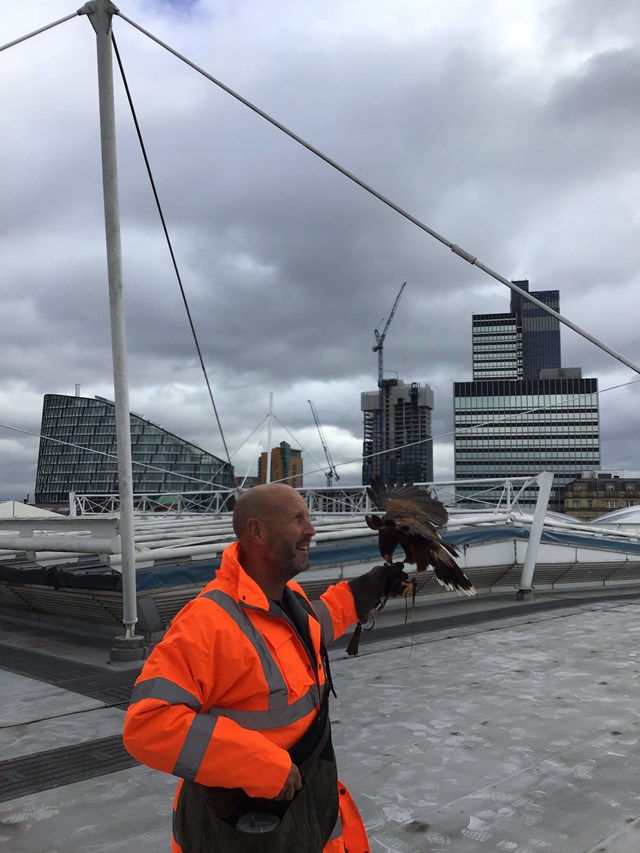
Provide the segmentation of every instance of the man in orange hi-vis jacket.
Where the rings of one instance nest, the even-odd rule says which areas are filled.
[[[401,566],[378,566],[356,580],[334,584],[312,605],[293,578],[309,566],[309,546],[315,531],[301,494],[287,485],[278,483],[254,487],[241,495],[234,510],[233,525],[238,541],[226,548],[214,579],[176,616],[161,642],[154,648],[135,685],[122,734],[127,751],[146,765],[181,777],[174,802],[172,853],[369,853],[369,844],[361,817],[346,787],[338,780],[328,715],[328,697],[332,687],[325,647],[368,613],[382,597],[400,591]]]

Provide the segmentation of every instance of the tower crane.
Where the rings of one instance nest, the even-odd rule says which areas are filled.
[[[340,479],[335,467],[322,430],[314,403],[310,400],[308,400],[311,410],[319,435],[323,448],[327,462],[329,467],[326,473],[326,484],[329,488],[332,484],[334,476],[336,481]]]
[[[371,350],[378,353],[378,386],[381,390],[383,379],[383,347],[385,338],[392,320],[396,311],[403,291],[406,284],[404,281],[399,291],[385,325],[381,334],[376,328],[374,332],[376,344]]]
[[[373,330],[377,344],[372,348],[373,352],[378,354],[378,375],[379,403],[375,421],[377,435],[374,440],[374,448],[379,454],[377,464],[374,460],[374,473],[379,473],[385,481],[389,478],[390,468],[389,462],[384,453],[386,449],[383,408],[384,408],[384,395],[383,380],[384,376],[383,361],[383,351],[384,341],[406,285],[404,281],[397,295],[382,332],[377,329]]]

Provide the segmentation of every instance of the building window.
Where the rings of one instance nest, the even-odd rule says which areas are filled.
[[[611,509],[614,509],[618,507],[618,501],[616,500],[607,500],[607,507]]]

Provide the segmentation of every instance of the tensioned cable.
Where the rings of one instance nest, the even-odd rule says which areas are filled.
[[[112,42],[142,153],[156,204],[172,261],[198,355],[224,448],[229,467],[232,468],[230,456],[206,369],[178,266],[153,176],[127,80],[115,38],[112,33]],[[86,13],[86,9],[80,9],[73,13],[38,29],[0,47],[1,51],[25,41],[73,18]],[[211,483],[224,467],[224,462],[220,469],[213,474]]]
[[[117,455],[109,453],[52,437],[53,436],[47,436],[24,429],[12,426],[4,423],[0,423],[0,427],[13,431],[32,436],[40,439],[75,448],[84,452],[102,456],[117,462]],[[150,464],[132,460],[132,465],[136,465],[140,467],[201,484],[208,484],[216,486],[222,490],[228,489],[228,486],[193,477],[156,466]]]
[[[592,335],[527,292],[522,290],[508,279],[482,263],[474,255],[453,243],[362,180],[270,115],[213,76],[116,9],[115,14],[189,66],[238,101],[285,134],[387,206],[447,247],[461,258],[517,293],[575,332],[631,369],[640,375],[640,367]]]
[[[252,431],[249,435],[231,455],[233,458],[251,438],[265,422],[269,416],[267,413],[263,418],[258,424]]]
[[[232,468],[229,452],[220,420],[195,327],[193,321],[178,265],[150,164],[130,90],[115,37],[112,32],[112,42],[139,143],[158,212],[170,255],[194,341],[196,349],[223,444],[229,468]],[[220,469],[212,475],[212,480],[220,473]]]
[[[456,432],[469,432],[475,430],[480,430],[485,427],[510,421],[538,412],[547,410],[551,406],[538,406],[515,413],[511,413],[503,417],[495,418],[465,427],[460,427],[454,430],[394,448],[390,450],[386,450],[372,454],[362,458],[371,458],[398,450],[407,448],[446,437],[455,436]],[[635,384],[640,383],[640,379],[622,383],[600,390],[596,392],[598,396],[609,391],[615,390]],[[571,395],[568,399],[573,401],[592,395],[593,392],[585,392],[587,393]],[[339,464],[353,464],[359,461],[358,459]]]
[[[454,436],[457,430],[453,430],[418,441],[337,463],[334,467],[342,467],[353,464],[358,464],[365,460],[428,442]],[[118,460],[116,455],[97,450],[16,427],[0,422],[0,427],[23,434],[60,444],[105,457],[111,460]],[[466,427],[459,428],[458,432],[467,432],[480,429],[541,411],[545,411],[549,407],[541,406],[496,418]],[[201,484],[209,484],[209,481],[193,477],[146,463],[133,461],[132,464]],[[608,392],[640,383],[639,379],[610,386],[596,392],[598,396]],[[305,472],[305,474],[325,473],[327,466],[321,466],[314,470]],[[569,399],[579,399],[590,394],[574,395]],[[253,432],[255,433],[266,418],[266,415]],[[222,489],[227,488],[219,484],[212,484]],[[288,478],[284,478],[276,482],[286,482]],[[278,422],[282,425],[278,418],[274,415]],[[291,437],[296,438],[290,433]]]
[[[453,436],[458,432],[468,432],[512,420],[538,412],[543,411],[551,407],[543,406],[538,406],[515,413],[511,413],[502,417],[480,422],[467,427],[463,427],[413,442],[380,451],[337,463],[334,467],[343,467],[348,465],[357,464],[365,460],[370,459],[422,444]],[[605,388],[595,392],[599,396],[607,392],[640,383],[640,378]],[[593,392],[573,395],[568,399],[575,400],[590,396]],[[323,473],[327,466],[310,471],[305,471],[305,476],[317,473]]]
[[[32,32],[10,42],[0,46],[0,52],[25,41],[65,22],[84,13],[80,10],[77,10],[77,11],[66,16],[58,20],[44,26]]]
[[[129,24],[185,63],[281,131],[383,203],[446,246],[462,258],[532,303],[637,373],[640,373],[640,368],[624,356],[611,348],[527,292],[523,291],[506,278],[480,262],[475,256],[448,240],[353,174],[274,118],[224,84],[119,11],[114,12]],[[26,40],[85,12],[79,9],[74,13],[0,47],[0,51]],[[337,464],[341,466],[357,463],[361,459],[383,454],[378,453]],[[427,440],[445,437],[455,433],[451,432]],[[415,442],[404,446],[409,447],[423,442]],[[229,457],[225,442],[225,449]],[[392,451],[381,451],[387,453]]]
[[[300,449],[305,453],[306,453],[311,460],[316,466],[321,465],[312,455],[309,451],[304,448],[302,444],[297,437],[296,438],[287,427],[282,422],[277,416],[278,415],[273,414],[273,417],[293,440],[300,445]]]

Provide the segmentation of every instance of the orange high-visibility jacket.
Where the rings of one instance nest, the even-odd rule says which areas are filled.
[[[316,716],[327,684],[320,651],[321,638],[327,646],[358,619],[350,587],[345,581],[332,586],[312,605],[317,618],[307,617],[316,662],[314,667],[296,630],[241,567],[238,561],[238,544],[227,547],[214,580],[176,616],[161,642],[154,649],[135,683],[122,734],[127,750],[145,765],[208,786],[244,789],[250,797],[275,798],[282,789],[292,764],[287,750],[298,742]],[[359,814],[343,785],[339,785],[342,826],[345,840],[351,832],[358,845],[349,847],[350,853],[364,853],[369,848]],[[336,838],[324,848],[332,853],[345,849],[344,842]],[[304,595],[301,586],[290,580],[288,588]]]

